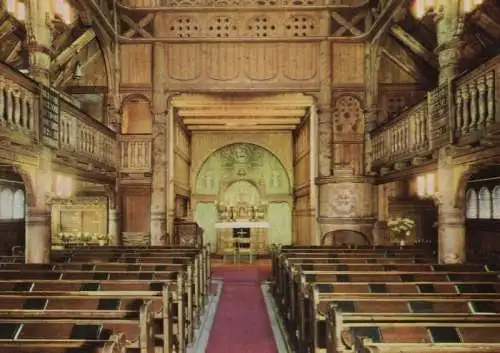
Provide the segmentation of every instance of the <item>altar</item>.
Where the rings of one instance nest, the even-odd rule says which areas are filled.
[[[233,251],[234,247],[242,243],[248,244],[250,251],[255,255],[268,254],[268,235],[269,223],[264,221],[236,221],[232,222],[215,223],[215,227],[217,236],[217,252],[220,256]]]

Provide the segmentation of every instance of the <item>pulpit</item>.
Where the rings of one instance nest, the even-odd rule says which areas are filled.
[[[217,237],[217,252],[219,255],[223,255],[231,253],[235,253],[242,255],[246,252],[251,253],[253,256],[267,254],[268,252],[268,230],[269,226],[268,222],[237,221],[233,222],[216,223],[215,226]]]

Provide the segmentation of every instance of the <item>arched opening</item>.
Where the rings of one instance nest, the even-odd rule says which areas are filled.
[[[498,230],[500,225],[500,166],[494,165],[474,170],[468,179],[466,185],[461,191],[461,196],[465,210],[466,234],[467,249],[470,251],[471,249],[480,254],[500,249],[500,231]]]
[[[22,176],[12,167],[0,168],[0,255],[10,255],[14,251],[19,250],[23,251],[25,244],[25,222],[27,202],[26,188]]]
[[[340,246],[370,246],[371,244],[370,240],[360,231],[345,229],[336,230],[330,231],[324,234],[321,239],[321,245]]]
[[[123,104],[122,111],[123,112],[121,130],[122,134],[152,134],[152,116],[150,102],[145,97],[137,96],[128,98]]]

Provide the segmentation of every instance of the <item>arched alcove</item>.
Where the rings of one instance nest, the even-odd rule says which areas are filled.
[[[133,96],[128,98],[123,102],[122,109],[122,125],[121,123],[122,134],[152,134],[152,127],[153,117],[151,112],[151,108],[149,100],[142,96]]]

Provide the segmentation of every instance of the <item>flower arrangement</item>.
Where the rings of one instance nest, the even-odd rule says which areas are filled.
[[[396,239],[403,240],[410,235],[415,226],[415,221],[409,218],[397,217],[399,218],[393,218],[389,219],[388,224],[387,222],[388,227]]]

